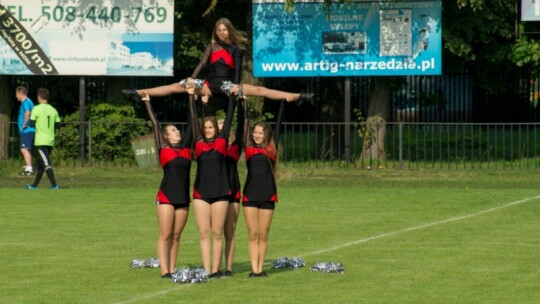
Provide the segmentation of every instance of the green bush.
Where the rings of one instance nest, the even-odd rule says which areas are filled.
[[[131,104],[124,102],[96,102],[87,106],[87,117],[88,121],[84,126],[85,132],[86,154],[91,156],[93,161],[115,162],[121,160],[134,160],[134,154],[131,148],[131,140],[136,137],[151,132],[151,125],[149,121],[136,117],[134,108]],[[56,154],[61,160],[66,161],[77,159],[79,151],[79,110],[63,118],[63,126],[58,130],[57,135]]]

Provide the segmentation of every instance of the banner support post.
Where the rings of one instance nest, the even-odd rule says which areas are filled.
[[[345,101],[344,110],[344,119],[345,123],[344,136],[344,155],[346,164],[351,162],[350,145],[350,140],[351,118],[351,89],[350,91],[351,84],[350,77],[345,77],[344,94]]]
[[[81,166],[85,164],[85,125],[84,127],[85,121],[85,106],[86,86],[85,77],[81,76],[79,79],[79,158]]]

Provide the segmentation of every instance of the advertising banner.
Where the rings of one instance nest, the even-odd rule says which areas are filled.
[[[373,76],[396,75],[440,75],[442,71],[441,1],[363,1],[357,0],[350,3],[334,3],[327,7],[323,5],[322,0],[309,1],[305,0],[296,1],[291,12],[285,10],[283,0],[253,0],[253,69],[255,77],[307,77],[330,76]]]
[[[0,74],[59,75],[74,75],[169,76],[173,75],[173,25],[174,13],[173,0],[122,1],[118,0],[99,1],[89,0],[0,0]]]
[[[540,0],[521,0],[521,21],[540,21]]]

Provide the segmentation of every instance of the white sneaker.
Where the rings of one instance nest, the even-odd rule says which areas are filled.
[[[22,172],[21,171],[21,175],[25,176],[29,176],[34,174],[34,173],[33,171],[25,170]]]

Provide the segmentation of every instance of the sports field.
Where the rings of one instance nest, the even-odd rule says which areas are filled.
[[[40,189],[33,191],[22,189],[32,178],[17,176],[17,169],[7,165],[0,169],[0,303],[382,303],[538,303],[540,296],[540,172],[532,170],[494,171],[423,171],[395,170],[365,171],[297,165],[280,168],[279,202],[272,225],[266,267],[269,278],[246,278],[250,271],[245,224],[241,215],[237,232],[237,251],[233,278],[214,279],[204,284],[177,284],[161,279],[158,269],[132,269],[128,266],[133,259],[155,257],[157,230],[154,201],[161,174],[159,170],[145,171],[133,168],[56,168],[57,178],[62,189],[57,191],[47,189],[48,180],[44,178]],[[200,266],[201,262],[197,233],[193,212],[182,236],[178,265]],[[277,270],[271,268],[273,261],[282,256],[304,258],[307,267],[296,270]],[[309,268],[316,262],[341,262],[345,268],[344,274],[312,273]]]

